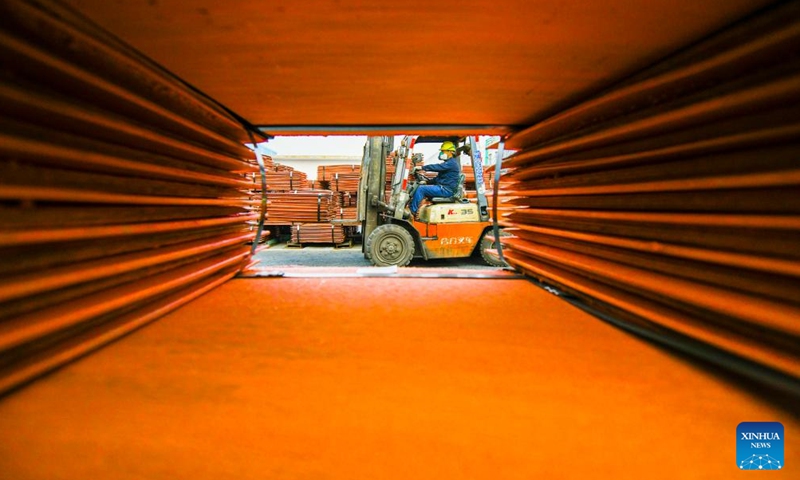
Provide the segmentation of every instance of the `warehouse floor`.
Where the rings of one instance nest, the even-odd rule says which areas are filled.
[[[124,479],[403,478],[728,478],[735,474],[735,430],[741,421],[781,421],[786,429],[786,470],[800,464],[800,422],[797,417],[691,362],[613,328],[525,280],[286,278],[233,280],[136,333],[13,394],[0,403],[0,471],[5,479]]]
[[[368,267],[372,264],[365,258],[360,243],[348,248],[335,248],[331,246],[317,245],[307,246],[303,248],[294,248],[282,243],[270,247],[256,254],[255,259],[259,260],[259,267],[267,268],[293,266],[304,267]],[[498,270],[498,268],[487,265],[480,257],[468,257],[466,258],[426,260],[419,258],[413,259],[409,266],[423,268],[444,268],[490,270]]]

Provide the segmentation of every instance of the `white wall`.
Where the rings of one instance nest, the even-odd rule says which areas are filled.
[[[307,174],[310,180],[317,180],[317,167],[323,165],[360,165],[367,136],[296,136],[294,137],[278,137],[266,143],[266,147],[275,151],[278,155],[273,155],[274,161],[292,167]],[[436,163],[440,144],[428,143],[416,144],[414,151],[418,153],[423,153],[425,158],[425,164]],[[497,137],[480,137],[479,142],[485,165],[493,165],[496,150],[486,150],[487,143],[497,140]],[[471,161],[468,156],[462,154],[461,161],[462,165],[471,165]],[[402,136],[396,136],[395,141],[395,148],[399,147]]]
[[[309,180],[317,180],[317,167],[324,165],[355,165],[360,166],[362,159],[362,155],[354,156],[324,156],[320,155],[316,156],[310,155],[278,155],[272,158],[277,163],[292,167],[296,170],[301,171],[307,174]]]

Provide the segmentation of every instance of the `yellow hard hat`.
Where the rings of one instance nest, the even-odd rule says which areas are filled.
[[[444,141],[446,142],[443,142],[440,148],[440,151],[450,151],[455,152],[456,148],[453,142],[449,141]]]

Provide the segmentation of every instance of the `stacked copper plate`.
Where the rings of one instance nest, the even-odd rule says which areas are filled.
[[[327,165],[317,167],[318,179],[312,184],[319,185],[336,193],[339,203],[339,209],[335,213],[333,218],[339,222],[349,223],[353,223],[357,222],[357,196],[360,179],[360,165]]]
[[[469,189],[475,190],[475,175],[473,167],[470,165],[462,165],[462,172],[465,176],[465,183],[472,188]],[[487,169],[484,165],[484,179],[486,179],[486,173]]]
[[[327,184],[329,182],[308,182],[306,174],[286,165],[274,164],[272,168],[266,173],[268,206],[266,223],[270,225],[289,225],[301,222],[327,222],[333,219],[349,219],[351,211],[347,209],[348,216],[341,209],[342,193],[318,188],[310,188],[309,183],[313,185]],[[260,189],[253,192],[259,193]]]
[[[516,238],[507,241],[507,260],[517,268],[579,296],[639,332],[696,351],[700,345],[749,361],[739,368],[762,380],[800,377],[800,107],[800,7],[790,2],[751,21],[711,38],[604,93],[508,138],[508,147],[520,150],[503,165],[514,168],[513,203],[521,208],[508,214],[504,223],[515,230]],[[708,358],[722,358],[714,352]]]
[[[355,175],[357,178],[360,173],[360,165],[348,164],[344,165],[333,165],[319,166],[317,169],[317,181],[333,181],[336,175]]]
[[[300,190],[289,192],[268,192],[267,223],[273,225],[288,225],[301,222],[329,222],[335,218],[340,208],[338,195],[328,190]]]
[[[516,183],[511,175],[507,174],[500,178],[499,187],[497,198],[498,204],[497,206],[498,218],[501,219],[514,211],[518,209],[523,208],[515,204],[517,197],[513,194],[516,188]],[[489,209],[490,214],[494,219],[494,167],[488,167],[486,171],[485,181],[487,190],[485,194]],[[467,191],[467,198],[472,200],[477,198],[477,191]],[[507,173],[514,170],[504,168]]]
[[[327,223],[304,223],[302,224],[294,224],[291,228],[291,242],[295,244],[306,244],[310,243],[329,244],[340,244],[346,241],[347,237],[344,226]]]
[[[357,206],[351,206],[349,207],[344,207],[340,208],[338,214],[333,219],[343,221],[348,223],[352,223],[357,221]]]
[[[462,172],[465,176],[465,182],[464,187],[466,192],[467,198],[473,199],[477,198],[477,189],[475,181],[474,168],[470,165],[462,165]],[[490,188],[490,183],[487,178],[489,168],[488,170],[484,165],[484,176],[485,188],[488,189]],[[486,198],[491,202],[491,199]]]
[[[291,169],[283,169],[278,171],[270,171],[266,172],[267,190],[270,192],[283,192],[288,191],[308,189],[309,185],[305,173]]]
[[[274,163],[274,172],[286,174],[293,183],[293,189],[301,189],[310,188],[308,179],[306,173],[289,166],[277,163]]]
[[[317,169],[317,179],[324,188],[339,192],[344,192],[357,193],[358,191],[360,176],[360,165],[351,165],[333,165],[319,166]]]
[[[349,192],[336,192],[340,200],[340,205],[343,207],[347,207],[356,206],[357,200],[357,195]]]
[[[3,5],[2,43],[4,76],[0,80],[0,169],[0,194],[6,202],[0,209],[0,358],[0,392],[6,391],[133,330],[228,280],[249,263],[254,234],[247,222],[256,222],[262,195],[251,192],[258,183],[255,153],[242,144],[250,139],[245,127],[224,109],[90,23],[55,3],[10,1]]]
[[[395,164],[396,159],[395,152],[392,152],[386,156],[385,179],[386,203],[390,200],[392,188],[393,177],[395,173],[397,167]]]
[[[328,181],[329,189],[338,192],[344,192],[357,193],[359,185],[360,173],[346,174],[334,173]]]
[[[339,197],[340,207],[339,215],[336,218],[340,220],[346,220],[353,221],[357,220],[357,195],[346,192],[337,192]]]

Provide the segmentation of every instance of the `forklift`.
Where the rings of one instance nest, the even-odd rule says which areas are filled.
[[[495,241],[485,191],[482,159],[474,137],[462,137],[406,136],[393,154],[394,173],[391,179],[391,187],[387,193],[386,184],[387,178],[387,158],[393,149],[393,137],[369,137],[364,149],[358,199],[358,217],[361,222],[363,239],[362,250],[366,258],[375,266],[407,266],[413,258],[433,259],[462,258],[480,255],[487,264],[500,267],[506,266],[495,250]],[[474,202],[466,200],[464,186],[465,174],[460,175],[458,188],[452,197],[437,197],[420,207],[417,218],[409,218],[405,208],[416,190],[427,178],[413,167],[423,165],[423,154],[413,154],[414,146],[421,143],[439,143],[450,140],[458,146],[456,154],[466,153],[470,156],[475,174],[477,198]]]

